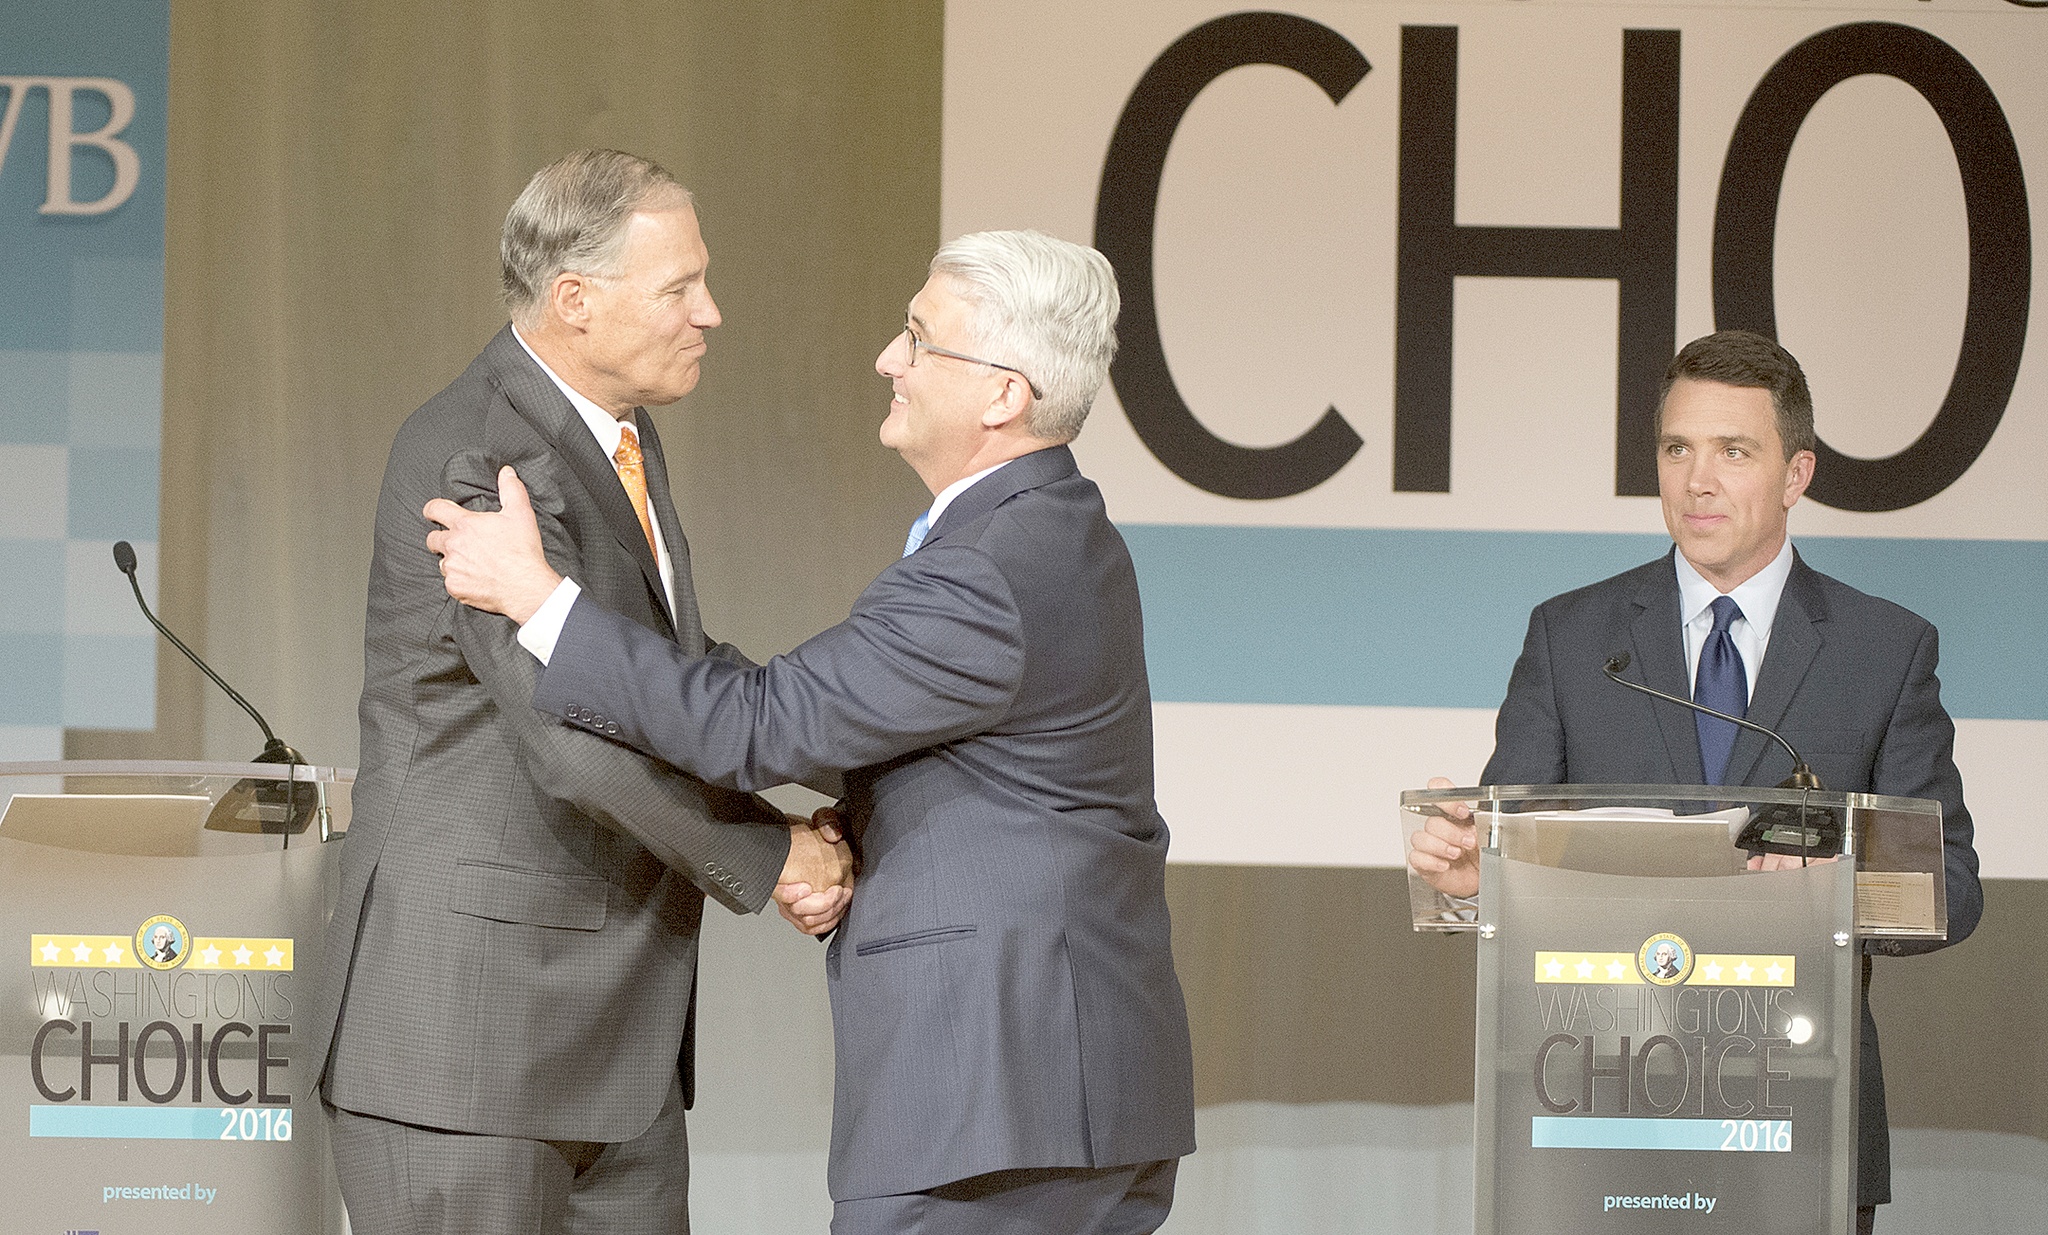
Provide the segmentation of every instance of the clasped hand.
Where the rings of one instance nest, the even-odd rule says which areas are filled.
[[[853,855],[835,810],[828,806],[819,808],[810,819],[789,815],[791,843],[789,856],[774,895],[780,914],[805,934],[816,936],[835,928],[851,902],[854,873]]]
[[[427,536],[427,548],[439,556],[444,585],[451,597],[474,608],[505,615],[524,625],[562,582],[547,562],[527,489],[509,465],[498,470],[500,512],[474,512],[444,498],[435,498],[423,507],[423,516],[440,527]],[[819,935],[836,927],[851,901],[854,862],[835,810],[823,806],[809,819],[789,815],[790,849],[774,895],[781,915],[806,934]]]
[[[509,465],[498,470],[500,512],[471,511],[445,498],[434,498],[423,507],[425,519],[442,526],[427,536],[427,547],[438,556],[445,587],[451,597],[480,610],[503,614],[524,625],[556,589],[562,580],[548,564],[527,489]]]

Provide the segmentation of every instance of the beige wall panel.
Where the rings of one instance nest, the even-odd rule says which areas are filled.
[[[163,607],[166,616],[312,760],[353,764],[363,604],[374,499],[390,439],[404,416],[458,373],[498,325],[496,237],[506,206],[535,168],[576,146],[615,145],[661,160],[697,191],[713,256],[712,285],[725,312],[697,395],[659,414],[707,620],[717,634],[765,655],[836,621],[892,552],[924,499],[916,478],[873,438],[888,396],[870,368],[937,244],[938,2],[809,7],[761,3],[346,4],[267,2],[174,6],[167,279]],[[170,653],[161,660],[158,734],[73,733],[69,754],[244,756],[261,745],[252,726]]]

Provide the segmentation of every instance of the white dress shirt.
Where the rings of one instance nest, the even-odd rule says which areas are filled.
[[[1728,593],[1743,614],[1731,624],[1729,635],[1743,662],[1749,695],[1753,695],[1777,611],[1793,560],[1793,548],[1788,538],[1775,558],[1761,570]],[[1680,611],[1687,664],[1687,683],[1695,683],[1702,648],[1713,627],[1712,603],[1723,593],[1696,570],[1681,551],[1674,554],[1680,597]]]
[[[925,515],[927,529],[936,526],[943,513],[958,496],[972,486],[1014,460],[1005,460],[954,482],[939,492]]]
[[[518,633],[518,641],[545,665],[581,587],[566,577]],[[570,386],[543,361],[524,340],[515,326],[513,334],[527,353],[570,402],[593,435],[606,459],[612,461],[623,438],[623,423]],[[658,520],[654,515],[650,497],[649,524],[653,531],[657,561],[669,614],[675,613],[673,562]]]

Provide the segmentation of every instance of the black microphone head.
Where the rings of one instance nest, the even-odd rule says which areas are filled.
[[[1624,651],[1610,658],[1604,666],[1604,672],[1610,675],[1619,674],[1628,668],[1632,660],[1631,653]]]
[[[137,559],[133,546],[128,542],[124,540],[113,543],[113,556],[118,569],[124,574],[133,575],[137,569]]]

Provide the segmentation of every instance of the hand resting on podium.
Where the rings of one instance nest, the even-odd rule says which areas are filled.
[[[1407,861],[1410,869],[1444,895],[1469,899],[1479,892],[1478,840],[1470,806],[1459,801],[1438,804],[1438,814],[1427,817],[1422,828],[1410,835]],[[1433,789],[1453,788],[1453,782],[1443,777],[1429,779],[1427,787]]]

